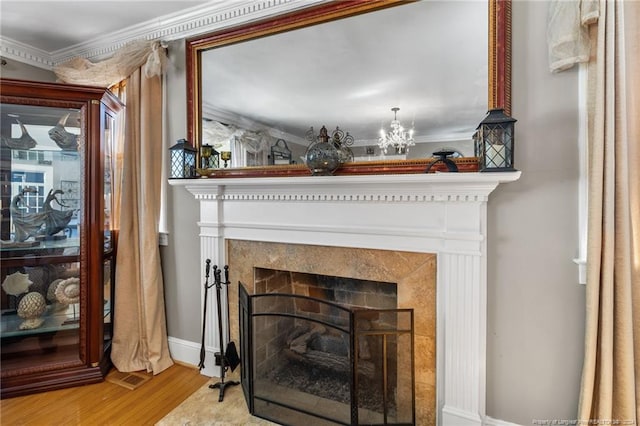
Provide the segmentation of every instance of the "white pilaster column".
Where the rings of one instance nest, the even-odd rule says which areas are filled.
[[[485,412],[485,379],[486,317],[486,292],[480,272],[483,268],[481,256],[470,254],[439,253],[438,258],[438,293],[443,305],[442,313],[445,339],[441,353],[443,357],[443,371],[440,390],[442,403],[441,424],[460,426],[481,425]]]
[[[202,267],[201,272],[201,302],[207,304],[207,309],[205,325],[205,367],[202,371],[203,375],[220,377],[220,367],[215,365],[215,352],[225,352],[219,339],[218,322],[218,313],[216,291],[214,284],[214,265],[222,269],[225,263],[224,235],[223,228],[224,223],[222,199],[221,195],[223,191],[223,187],[218,187],[216,191],[206,194],[201,194],[197,197],[200,201],[200,254]],[[228,337],[227,310],[227,301],[226,286],[222,286],[221,295],[223,326],[223,334]],[[204,284],[206,279],[205,263],[208,258],[212,262],[208,281],[209,287],[206,300]],[[221,279],[225,278],[223,273]]]

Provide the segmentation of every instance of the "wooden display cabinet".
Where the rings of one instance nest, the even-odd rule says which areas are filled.
[[[103,381],[110,366],[109,356],[112,332],[112,312],[117,234],[111,223],[113,164],[113,148],[119,129],[122,104],[109,91],[91,87],[0,79],[1,114],[0,131],[0,197],[2,213],[0,227],[0,280],[2,284],[0,326],[0,391],[3,398]]]

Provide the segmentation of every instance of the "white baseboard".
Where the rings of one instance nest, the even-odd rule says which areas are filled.
[[[521,425],[497,419],[494,419],[490,417],[486,416],[485,416],[483,420],[483,426],[521,426]]]
[[[443,426],[482,426],[482,421],[479,415],[471,412],[464,411],[452,406],[445,405],[442,409],[441,417]]]
[[[444,406],[442,412],[442,420],[441,424],[444,426],[454,425],[455,426],[522,426],[515,423],[492,418],[488,416],[481,417],[472,413],[460,410],[454,407],[448,406]]]
[[[198,366],[200,359],[200,352],[201,344],[184,340],[169,336],[168,339],[169,349],[173,360],[183,363]],[[215,367],[214,353],[219,351],[217,349],[208,347],[204,349],[206,353],[205,362],[205,367],[201,370],[201,374],[210,377],[220,377],[219,367]]]
[[[196,366],[199,364],[200,352],[200,344],[184,340],[169,336],[168,339],[169,348],[172,359],[187,364]]]

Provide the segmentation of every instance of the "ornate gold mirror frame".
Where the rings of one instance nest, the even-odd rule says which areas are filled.
[[[398,5],[407,0],[343,0],[324,4],[219,31],[188,39],[186,45],[187,87],[187,111],[188,139],[198,148],[201,138],[201,54],[206,50],[317,24]],[[489,33],[488,38],[488,109],[503,108],[508,115],[511,111],[511,0],[488,0]],[[424,173],[431,158],[413,160],[358,162],[344,164],[335,175]],[[312,174],[305,165],[272,166],[248,167],[215,170],[210,176],[216,177],[253,177],[302,176]],[[457,160],[460,171],[472,171],[476,169],[476,159],[471,157]]]

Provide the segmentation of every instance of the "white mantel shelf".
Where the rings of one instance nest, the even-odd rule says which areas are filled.
[[[479,426],[490,423],[485,415],[486,375],[487,237],[487,205],[490,194],[498,185],[519,180],[521,172],[460,173],[279,177],[174,179],[169,181],[172,186],[186,188],[199,202],[200,253],[202,264],[208,258],[225,265],[225,240],[229,239],[432,253],[437,255],[436,393],[438,426]],[[206,337],[208,357],[221,349],[214,332],[210,332]],[[203,370],[203,374],[218,375],[214,370]],[[215,301],[210,299],[207,304],[214,307]],[[217,329],[215,323],[209,330]]]
[[[228,188],[232,191],[252,189],[256,190],[263,189],[265,193],[283,191],[293,193],[298,193],[302,190],[310,190],[309,196],[319,196],[324,190],[339,191],[337,194],[372,190],[378,193],[393,190],[401,200],[403,195],[414,192],[418,189],[425,194],[430,193],[435,196],[442,195],[487,195],[495,189],[499,184],[513,182],[520,178],[521,171],[513,172],[453,173],[379,175],[315,176],[291,177],[228,178],[169,179],[169,183],[173,186],[183,186],[199,199],[223,194],[218,188]]]

